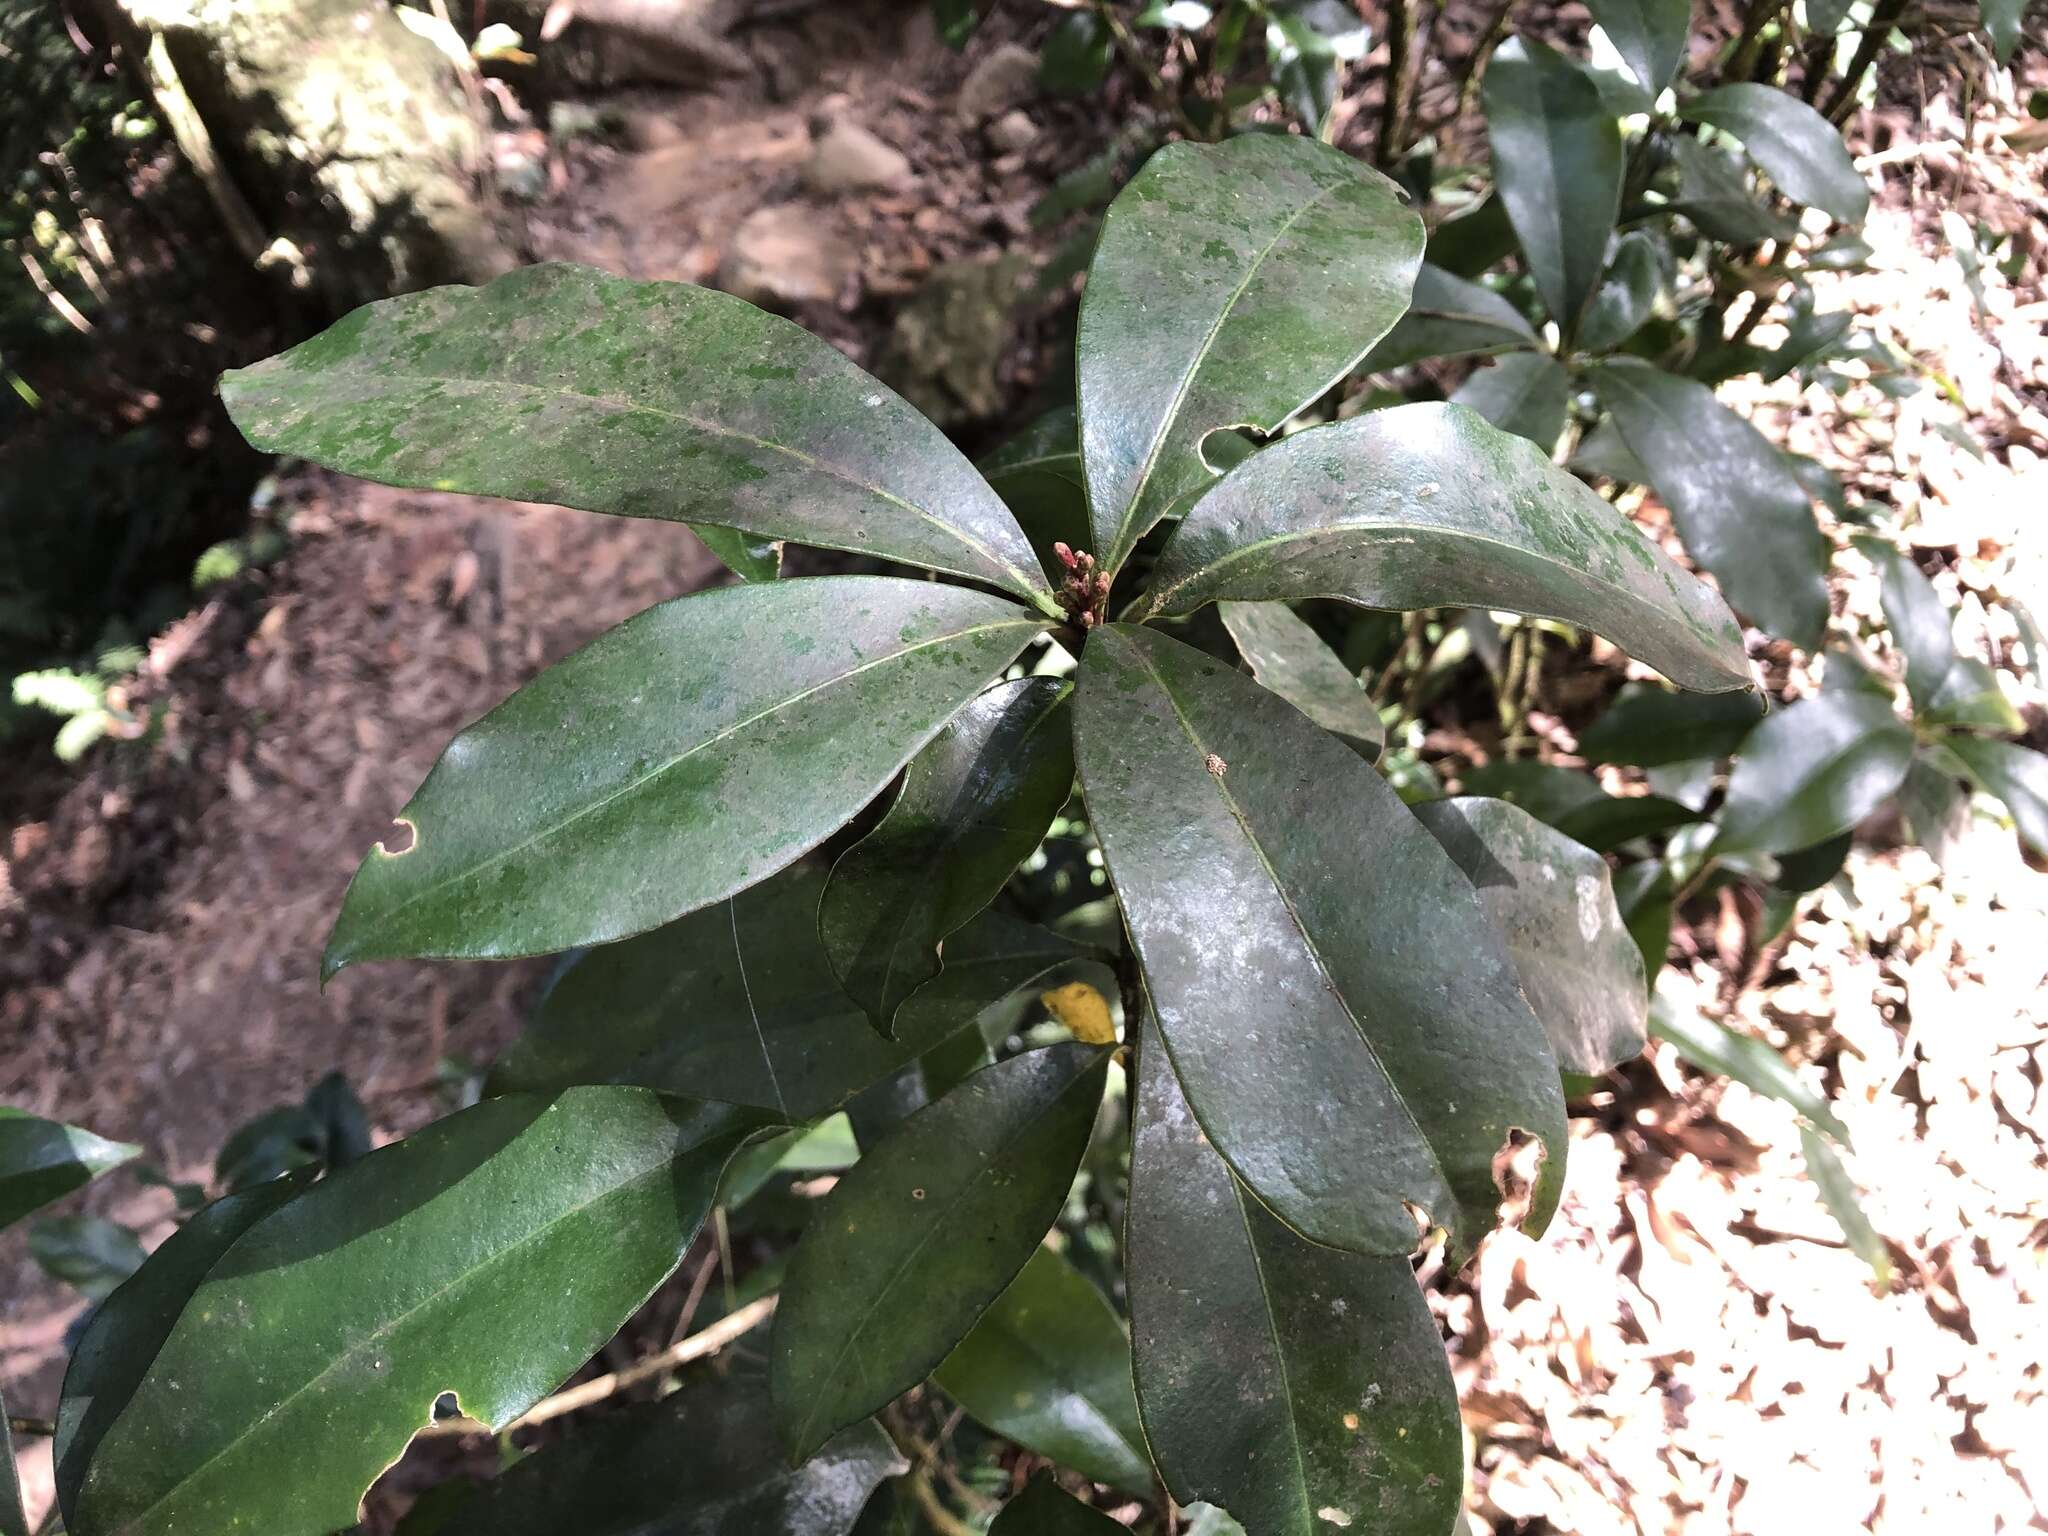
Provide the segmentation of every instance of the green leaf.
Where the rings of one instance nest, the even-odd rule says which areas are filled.
[[[1541,1139],[1548,1153],[1528,1221],[1539,1231],[1555,1201],[1566,1144],[1553,1060],[1541,1027],[1523,999],[1510,955],[1470,884],[1374,769],[1279,699],[1220,662],[1151,630],[1114,624],[1091,633],[1075,698],[1077,753],[1093,823],[1176,1068],[1209,1140],[1274,1213],[1314,1241],[1367,1253],[1406,1254],[1418,1240],[1410,1204],[1444,1227],[1460,1256],[1496,1221],[1493,1158],[1515,1126]]]
[[[1369,762],[1376,760],[1384,744],[1384,726],[1366,689],[1314,630],[1283,603],[1225,601],[1218,610],[1236,646],[1260,684],[1287,701],[1320,726],[1346,741]]]
[[[1685,120],[1709,125],[1737,139],[1780,190],[1796,202],[1816,207],[1847,223],[1860,223],[1868,212],[1870,193],[1838,131],[1820,112],[1795,96],[1770,85],[1744,81],[1719,86],[1681,103],[1679,114]]]
[[[1119,1318],[1099,1290],[1066,1259],[1043,1247],[1035,1251],[1015,1280],[933,1375],[936,1383],[988,1429],[1100,1483],[1143,1497],[1150,1494],[1152,1475],[1133,1393],[1129,1344]]]
[[[1702,819],[1699,810],[1680,801],[1654,794],[1631,796],[1603,796],[1578,807],[1558,819],[1553,825],[1566,837],[1598,853],[1608,852],[1641,838],[1657,835]]]
[[[1797,222],[1775,211],[1750,188],[1740,170],[1727,157],[1687,137],[1677,136],[1667,139],[1666,147],[1679,169],[1679,188],[1672,205],[1709,237],[1740,247],[1753,246],[1767,240],[1787,241],[1797,236]]]
[[[1425,263],[1418,269],[1409,310],[1359,364],[1366,372],[1389,372],[1427,358],[1496,353],[1538,347],[1541,339],[1516,307],[1486,286]]]
[[[1654,98],[1670,85],[1686,58],[1691,14],[1690,0],[1590,0],[1589,9],[1641,86]]]
[[[23,1507],[15,1456],[7,1417],[4,1394],[0,1394],[0,1536],[30,1536],[30,1530]]]
[[[2041,855],[2048,856],[2048,757],[2015,744],[1958,733],[1947,737],[1947,743],[1982,789],[2003,801],[2011,814],[2021,840]]]
[[[1062,935],[991,908],[947,941],[942,974],[910,996],[899,1010],[896,1021],[898,1039],[905,1042],[950,1039],[961,1022],[973,1020],[984,1036],[998,1041],[1020,1021],[1031,991],[1057,971],[1097,953]]]
[[[956,51],[961,50],[979,27],[982,19],[982,8],[979,0],[930,0],[932,13],[939,35],[946,46]]]
[[[1466,797],[1417,806],[1413,811],[1469,878],[1505,938],[1530,1006],[1544,1025],[1561,1071],[1595,1076],[1639,1054],[1643,1047],[1648,994],[1640,955],[1618,911],[1605,859],[1504,801]]]
[[[1071,96],[1082,95],[1097,89],[1106,78],[1114,53],[1114,35],[1105,18],[1091,10],[1068,11],[1055,26],[1042,51],[1038,75],[1040,85],[1052,93]]]
[[[1065,542],[1071,549],[1084,549],[1090,542],[1090,529],[1075,409],[1069,404],[1048,412],[978,463],[978,468],[1018,519],[1043,563],[1055,561],[1054,542]]]
[[[1577,474],[1604,477],[1623,484],[1640,485],[1649,483],[1648,471],[1628,448],[1611,416],[1604,418],[1582,441],[1567,466]]]
[[[1817,39],[1835,37],[1853,9],[1855,0],[1806,0],[1805,6],[1806,18],[1810,35]]]
[[[0,1106],[0,1229],[140,1155],[141,1147],[106,1140],[87,1130],[41,1119],[16,1108]]]
[[[1106,1078],[1108,1052],[1077,1045],[1058,1045],[1022,1054],[972,1074],[949,1095],[912,1116],[853,1168],[820,1203],[789,1265],[772,1344],[774,1392],[782,1441],[796,1463],[808,1458],[832,1433],[869,1414],[925,1379],[1009,1286],[1057,1217],[1088,1141]]]
[[[902,1001],[941,972],[940,943],[989,904],[1021,863],[1034,851],[1070,794],[1073,780],[1071,735],[1064,703],[1072,685],[1051,677],[1029,677],[999,684],[971,700],[908,765],[901,792],[876,827],[835,862],[816,914],[826,955],[847,994],[862,1006],[876,1029],[889,1035]]]
[[[1562,433],[1569,407],[1570,381],[1565,369],[1552,357],[1537,353],[1517,353],[1476,369],[1450,397],[1452,403],[1470,408],[1500,431],[1528,439],[1547,457]]]
[[[1371,1258],[1307,1243],[1253,1198],[1206,1143],[1174,1074],[1157,1020],[1147,1019],[1138,1058],[1127,1243],[1138,1401],[1147,1439],[1171,1495],[1182,1504],[1204,1499],[1225,1506],[1256,1536],[1322,1536],[1348,1528],[1384,1536],[1442,1536],[1457,1520],[1463,1459],[1456,1393],[1439,1335],[1404,1257]]]
[[[1121,1536],[1128,1528],[1063,1491],[1049,1472],[1040,1472],[1023,1493],[1008,1501],[989,1528],[989,1536]]]
[[[2001,66],[2009,64],[2023,36],[2023,23],[2028,0],[1980,0],[1980,17],[1991,40],[1994,58]]]
[[[323,962],[327,974],[358,960],[412,956],[471,958],[543,953],[632,935],[722,899],[776,872],[846,823],[1044,624],[998,596],[918,580],[837,575],[717,589],[661,604],[624,623],[541,675],[455,739],[399,819],[413,830],[409,848],[370,853],[350,888]]]
[[[1214,145],[1172,143],[1154,155],[1110,206],[1081,307],[1076,351],[1079,413],[1096,553],[1104,570],[1114,573],[1147,531],[1201,493],[1216,477],[1199,452],[1203,437],[1219,427],[1245,425],[1271,433],[1341,378],[1402,314],[1422,248],[1422,225],[1390,181],[1333,148],[1303,138],[1249,134]]]
[[[1498,188],[1545,306],[1568,340],[1575,334],[1580,314],[1599,282],[1622,191],[1623,153],[1619,126],[1589,76],[1541,42],[1519,36],[1510,38],[1493,53],[1484,76],[1483,101]]]
[[[1913,753],[1913,734],[1895,714],[1888,700],[1858,691],[1820,695],[1798,701],[1771,715],[1749,735],[1737,756],[1719,819],[1718,853],[1746,851],[1781,853],[1807,848],[1853,828],[1900,789]]]
[[[887,1434],[872,1420],[860,1422],[827,1442],[815,1458],[792,1470],[775,1451],[773,1411],[765,1382],[758,1375],[736,1375],[728,1379],[702,1378],[656,1403],[638,1404],[582,1427],[572,1438],[520,1460],[486,1484],[443,1529],[442,1536],[765,1536],[844,1536],[879,1483],[909,1469]]]
[[[1759,1040],[1737,1033],[1693,1007],[1676,1004],[1662,992],[1653,999],[1649,1017],[1649,1034],[1672,1045],[1684,1058],[1702,1070],[1726,1076],[1760,1094],[1785,1103],[1845,1146],[1850,1144],[1849,1132],[1833,1113],[1825,1096],[1807,1085],[1778,1052]]]
[[[780,578],[784,548],[782,540],[762,538],[733,529],[706,524],[695,524],[692,528],[710,552],[731,571],[745,581],[768,581]]]
[[[1854,540],[1858,549],[1871,559],[1880,573],[1883,612],[1893,640],[1905,660],[1905,680],[1916,718],[1923,723],[1965,724],[2011,733],[2023,729],[2023,722],[1999,688],[1996,677],[1984,663],[1957,653],[1951,618],[1930,581],[1906,553],[1887,541],[1863,535]]]
[[[1579,345],[1587,351],[1600,352],[1620,346],[1649,320],[1664,283],[1666,254],[1659,239],[1643,229],[1626,233],[1617,241],[1600,286],[1589,304],[1580,328]]]
[[[53,1452],[56,1492],[67,1526],[79,1531],[78,1490],[103,1438],[127,1406],[193,1293],[226,1250],[253,1225],[302,1192],[310,1182],[310,1174],[275,1180],[205,1206],[161,1244],[128,1281],[96,1308],[73,1353],[63,1383]]]
[[[721,903],[623,943],[596,948],[579,959],[548,992],[527,1029],[492,1073],[492,1091],[549,1091],[576,1084],[619,1082],[755,1107],[794,1123],[827,1114],[971,1022],[984,1000],[962,997],[957,1007],[920,1009],[896,1042],[880,1038],[839,986],[817,935],[817,912],[825,877],[815,869],[797,868]],[[1073,948],[1041,934],[1039,969],[1055,963],[1044,951],[1070,956]]]
[[[765,537],[851,551],[984,581],[1056,611],[1045,578],[1013,518],[937,428],[832,347],[799,327],[724,293],[683,284],[633,281],[565,263],[523,267],[481,288],[442,287],[366,305],[293,350],[224,376],[221,390],[231,416],[253,444],[383,483],[562,504],[591,511],[712,523]]]
[[[1888,1249],[1862,1209],[1859,1191],[1835,1150],[1804,1123],[1799,1127],[1803,1160],[1826,1208],[1839,1224],[1850,1247],[1872,1270],[1874,1282],[1880,1289],[1889,1286],[1893,1271]]]
[[[1633,941],[1637,946],[1652,993],[1668,953],[1676,891],[1666,864],[1654,858],[1623,867],[1614,881],[1617,903]]]
[[[135,1234],[126,1227],[99,1217],[70,1216],[42,1220],[30,1227],[28,1239],[29,1254],[46,1273],[96,1302],[104,1299],[140,1268],[147,1255]]]
[[[1420,402],[1293,434],[1241,466],[1197,505],[1162,552],[1152,577],[1149,615],[1187,613],[1212,600],[1336,597],[1372,608],[1478,607],[1538,614],[1591,628],[1685,686],[1710,690],[1743,687],[1750,681],[1738,628],[1715,593],[1681,570],[1611,505],[1524,440],[1500,432],[1464,406]]]
[[[1716,577],[1732,605],[1771,632],[1810,651],[1818,648],[1829,612],[1825,578],[1830,547],[1815,523],[1809,497],[1769,440],[1751,424],[1718,402],[1708,387],[1629,359],[1598,364],[1592,375],[1630,450],[1643,463],[1693,559]]]
[[[362,1491],[400,1454],[442,1393],[454,1393],[464,1414],[499,1428],[537,1401],[601,1346],[674,1268],[702,1222],[728,1156],[761,1119],[725,1106],[664,1099],[640,1088],[603,1087],[491,1100],[439,1122],[325,1180],[245,1231],[200,1284],[82,1475],[76,1528],[100,1536],[174,1530],[261,1530],[272,1536],[315,1536],[353,1523]]]
[[[1463,794],[1507,800],[1541,821],[1554,825],[1582,807],[1600,802],[1604,794],[1590,773],[1561,765],[1524,759],[1502,759],[1471,769],[1460,776]]]
[[[1766,714],[1766,701],[1757,693],[1698,694],[1677,691],[1646,683],[1627,684],[1605,711],[1578,739],[1578,753],[1591,762],[1651,767],[1731,755]]]

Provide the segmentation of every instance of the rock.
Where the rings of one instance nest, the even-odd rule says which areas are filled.
[[[1019,154],[1034,143],[1039,135],[1039,129],[1031,117],[1022,110],[1012,109],[986,125],[985,133],[991,147],[1001,154]]]
[[[1004,42],[973,67],[956,94],[956,108],[962,117],[977,124],[1001,115],[1036,97],[1039,60],[1031,50],[1015,42]]]
[[[813,126],[814,144],[801,178],[808,189],[826,196],[854,191],[899,189],[913,178],[912,166],[905,155],[853,121],[841,119]]]
[[[935,266],[914,296],[902,305],[876,362],[875,373],[942,428],[998,414],[1005,402],[997,368],[1014,334],[1014,313],[1030,277],[1031,262],[1013,252],[992,261],[956,261]]]
[[[738,225],[718,272],[718,287],[763,307],[782,309],[800,305],[833,303],[856,267],[858,255],[850,241],[815,209],[795,203],[759,208]]]

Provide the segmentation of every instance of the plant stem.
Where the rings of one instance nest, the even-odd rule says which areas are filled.
[[[1853,106],[1862,81],[1884,46],[1891,30],[1905,9],[1905,0],[1878,0],[1858,47],[1827,105],[1821,109],[1830,122],[1839,126]]]
[[[1489,19],[1488,24],[1467,60],[1459,88],[1453,121],[1464,120],[1475,106],[1485,67],[1491,52],[1506,32],[1515,0],[1499,0]]]
[[[1142,46],[1107,0],[1094,0],[1093,8],[1096,14],[1109,29],[1116,46],[1130,68],[1142,78],[1157,107],[1190,139],[1201,139],[1212,136],[1202,134],[1185,112],[1178,93],[1171,90],[1145,54]]]
[[[1386,23],[1389,55],[1379,131],[1375,145],[1375,162],[1382,171],[1393,166],[1402,150],[1405,99],[1407,94],[1412,22],[1408,0],[1389,0]]]
[[[11,1433],[44,1437],[53,1437],[56,1432],[56,1426],[53,1420],[36,1417],[8,1415],[7,1426]]]
[[[1750,0],[1743,22],[1738,44],[1721,74],[1724,82],[1749,80],[1762,50],[1766,31],[1782,9],[1783,0]]]

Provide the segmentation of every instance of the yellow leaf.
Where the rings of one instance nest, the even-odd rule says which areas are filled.
[[[1040,1001],[1058,1022],[1062,1024],[1081,1042],[1093,1045],[1115,1044],[1116,1037],[1108,1003],[1101,993],[1087,982],[1074,981],[1040,994]]]

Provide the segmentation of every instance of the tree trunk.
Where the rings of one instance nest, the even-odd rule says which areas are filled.
[[[483,158],[483,125],[447,58],[400,23],[384,0],[96,0],[212,197],[237,244],[261,268],[282,272],[331,311],[435,283],[483,281],[512,265],[474,190]]]

